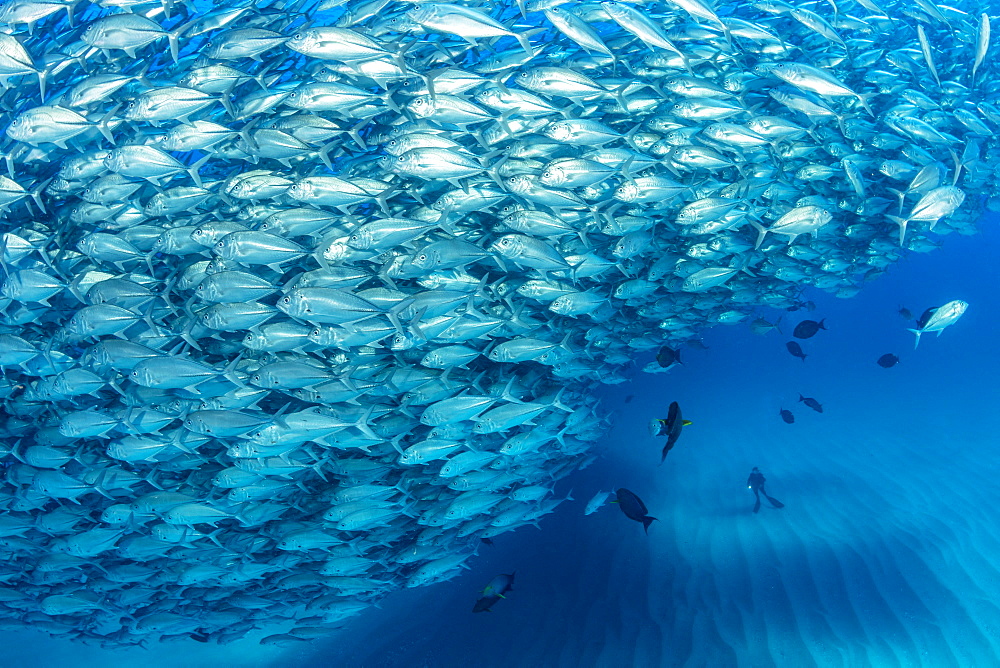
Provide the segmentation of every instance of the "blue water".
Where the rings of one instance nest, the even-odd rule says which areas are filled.
[[[458,667],[463,666],[1000,666],[1000,542],[995,533],[1000,495],[997,486],[997,406],[1000,220],[987,218],[976,237],[949,236],[935,253],[911,255],[851,300],[811,293],[816,311],[785,314],[783,334],[754,335],[743,325],[718,327],[705,333],[706,350],[684,350],[685,364],[666,375],[637,374],[631,384],[596,389],[616,421],[594,464],[560,484],[559,493],[574,496],[541,522],[541,531],[528,527],[481,547],[469,570],[447,583],[397,593],[324,639],[290,648],[260,647],[254,638],[221,648],[188,642],[147,649],[106,650],[28,632],[0,635],[0,666],[106,666],[130,660],[148,666]],[[897,309],[901,304],[916,313],[956,298],[970,302],[967,314],[939,337],[925,336],[917,351]],[[611,505],[584,517],[583,505],[595,492],[622,486],[639,493],[657,519],[646,534]],[[660,442],[648,436],[646,423],[675,399],[692,422],[663,466],[658,466]],[[495,574],[516,571],[515,589],[488,614],[470,613],[478,592]],[[801,317],[825,318],[829,329],[802,343],[810,358],[804,363],[785,352],[789,331]],[[756,516],[744,480],[754,465],[768,476],[768,491],[787,505],[780,511],[764,506]],[[819,399],[825,411],[819,415],[796,401],[799,393]],[[881,369],[874,361],[888,351],[903,358],[893,369]],[[788,426],[777,417],[780,407],[794,411],[797,422]]]

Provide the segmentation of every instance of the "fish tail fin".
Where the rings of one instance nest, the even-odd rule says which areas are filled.
[[[536,31],[529,31],[525,33],[520,33],[516,35],[516,38],[521,47],[530,58],[534,58],[535,51],[530,42],[529,38],[532,32],[538,32]]]
[[[758,236],[756,240],[754,248],[756,249],[759,248],[763,241],[768,230],[761,224],[751,219],[750,223],[754,228],[758,230]]]
[[[916,338],[914,348],[915,351],[919,344],[920,338],[923,331],[916,329],[909,329],[907,330],[915,334]]]
[[[517,404],[525,403],[520,399],[512,394],[511,393],[511,389],[517,377],[513,375],[511,377],[501,392],[501,398],[512,403],[519,403]]]
[[[650,516],[644,516],[641,521],[642,521],[644,528],[644,532],[648,535],[648,528],[650,524],[654,521],[659,521],[655,518]]]
[[[880,93],[868,93],[866,94],[858,94],[857,98],[860,103],[865,110],[869,113],[872,118],[876,118],[876,116],[871,108],[868,103],[868,99]]]
[[[201,188],[203,184],[199,171],[202,166],[205,165],[212,156],[211,154],[207,154],[198,160],[186,170],[197,187]]]
[[[171,56],[174,63],[179,62],[180,37],[193,25],[198,21],[197,17],[180,25],[173,30],[167,33],[168,45]]]
[[[889,220],[898,224],[900,228],[900,233],[899,237],[900,241],[900,246],[903,246],[905,238],[906,226],[909,221],[907,219],[901,218],[894,216],[886,215],[885,217],[889,219]]]
[[[206,536],[207,538],[219,547],[224,549],[221,543],[217,537],[225,531],[221,528],[217,528],[217,529]]]
[[[245,378],[240,376],[236,371],[239,364],[242,361],[244,354],[242,350],[225,368],[221,373],[221,375],[239,387],[246,387]]]
[[[561,399],[566,389],[564,386],[557,391],[555,396],[549,405],[568,413],[572,413],[575,409],[562,403]]]
[[[905,197],[908,192],[898,190],[891,188],[887,188],[888,191],[896,195],[899,201],[898,213],[902,216],[902,210],[904,205]]]
[[[117,111],[121,108],[122,104],[120,103],[116,105],[102,117],[96,126],[98,130],[113,147],[116,143],[110,127],[109,122]]]
[[[393,447],[400,455],[404,455],[404,451],[400,444],[401,441],[406,434],[399,434],[390,441],[390,442]]]
[[[44,103],[49,73],[47,69],[43,67],[42,69],[36,71],[40,96],[40,100]]]

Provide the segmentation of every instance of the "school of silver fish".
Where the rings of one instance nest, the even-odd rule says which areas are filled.
[[[759,307],[795,308],[806,285],[849,297],[908,252],[932,250],[938,233],[975,233],[975,221],[997,191],[998,86],[988,3],[911,0],[569,2],[558,0],[454,4],[373,0],[266,0],[193,4],[140,0],[9,0],[0,6],[2,273],[0,291],[0,456],[0,624],[112,646],[174,637],[226,643],[257,629],[276,630],[260,642],[284,645],[314,638],[398,588],[453,578],[483,539],[535,522],[560,504],[554,484],[588,462],[609,423],[589,391],[595,384],[626,382],[635,364],[665,344],[679,347],[713,324],[748,321]]]

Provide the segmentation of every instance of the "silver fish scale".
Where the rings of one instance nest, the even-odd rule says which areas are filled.
[[[0,617],[57,635],[107,645],[192,637],[227,643],[268,622],[301,630],[265,637],[264,644],[292,644],[365,609],[395,589],[447,580],[458,573],[477,543],[535,521],[563,500],[546,490],[589,462],[608,422],[589,391],[596,383],[621,384],[659,348],[693,341],[710,325],[750,321],[758,307],[795,308],[806,285],[847,298],[906,254],[934,248],[933,234],[972,233],[985,201],[1000,210],[995,142],[1000,106],[986,14],[971,0],[943,19],[926,20],[935,5],[897,0],[883,4],[888,17],[849,18],[825,3],[730,3],[721,19],[701,1],[660,0],[645,4],[530,2],[526,18],[514,7],[335,1],[295,5],[304,17],[270,6],[104,14],[62,3],[10,2],[0,12],[0,82],[7,89],[0,185],[0,368],[1,541],[4,548]]]

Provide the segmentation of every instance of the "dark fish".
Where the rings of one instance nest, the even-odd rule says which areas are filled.
[[[779,413],[784,422],[788,424],[792,424],[795,420],[794,416],[791,411],[785,409],[781,409]]]
[[[898,312],[901,317],[906,320],[912,320],[913,318],[912,312],[908,309],[904,307],[900,306]]]
[[[197,642],[206,643],[208,642],[210,638],[208,634],[200,632],[194,632],[190,634],[189,633],[189,637]]]
[[[667,441],[662,450],[661,457],[661,465],[668,453],[674,446],[679,438],[682,428],[685,423],[682,417],[679,405],[676,401],[670,404],[667,419],[663,421],[666,429]]]
[[[805,361],[807,356],[802,350],[799,344],[793,341],[786,342],[786,348],[791,355]]]
[[[924,327],[939,307],[931,307],[926,309],[916,321],[917,329],[920,329]]]
[[[624,399],[624,403],[629,403],[633,400],[634,396],[634,395],[629,394],[631,395],[627,395]]]
[[[656,360],[659,365],[664,368],[668,368],[675,364],[682,364],[680,356],[680,351],[672,349],[668,346],[663,346],[658,352],[656,356]]]
[[[619,488],[616,492],[617,500],[613,502],[618,504],[623,513],[630,519],[642,523],[644,527],[644,531],[648,533],[648,527],[656,518],[648,516],[648,511],[646,506],[640,498],[632,492],[624,488]]]
[[[815,399],[806,397],[800,394],[799,401],[803,403],[817,412],[822,413],[823,409],[822,405]]]
[[[476,602],[473,609],[473,613],[484,612],[488,612],[495,603],[501,599],[505,598],[505,594],[512,590],[513,581],[516,571],[509,574],[502,574],[495,577],[484,589],[481,593],[481,597]]]
[[[899,357],[891,353],[886,353],[880,357],[877,361],[878,365],[884,368],[890,368],[896,365],[899,361]]]
[[[826,330],[824,325],[825,319],[818,322],[811,320],[805,320],[800,322],[795,328],[792,335],[797,338],[804,339],[810,338],[816,334],[821,329]]]
[[[492,547],[494,546],[494,543],[492,539],[488,537],[481,537],[480,539],[482,543]]]

